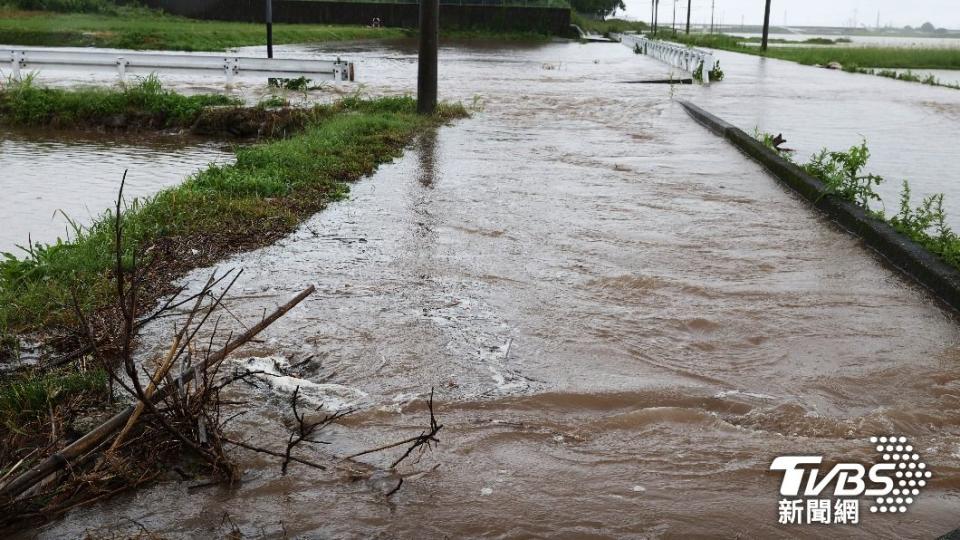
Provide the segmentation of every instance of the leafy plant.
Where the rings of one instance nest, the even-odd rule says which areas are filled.
[[[703,75],[704,63],[705,62],[701,61],[693,72],[691,77],[697,82],[703,83]]]
[[[722,81],[725,75],[723,71],[720,67],[720,63],[718,59],[713,67],[709,72],[710,82],[717,82]],[[702,69],[702,62],[701,64],[701,71]]]
[[[286,99],[280,96],[271,96],[266,98],[265,98],[258,103],[256,107],[263,108],[271,108],[286,107],[290,105],[290,102]]]
[[[861,174],[869,159],[870,153],[865,140],[858,146],[851,147],[847,152],[823,150],[812,157],[811,161],[803,167],[807,172],[821,179],[830,193],[868,209],[871,201],[882,202],[881,197],[872,189],[883,182],[883,177],[872,174]]]
[[[302,76],[300,77],[291,79],[287,78],[281,79],[270,79],[269,83],[272,86],[282,88],[293,91],[304,92],[310,89],[312,80]]]
[[[956,268],[960,269],[960,237],[949,227],[943,204],[944,196],[941,192],[925,197],[917,207],[912,206],[910,184],[904,179],[902,186],[898,213],[888,219],[882,212],[873,211],[869,206],[870,202],[882,202],[881,198],[874,192],[873,187],[881,183],[883,178],[875,174],[861,174],[869,159],[870,154],[865,141],[845,152],[831,152],[825,149],[814,155],[810,162],[801,166],[805,171],[821,180],[832,194],[858,205],[876,218],[889,223],[894,229],[908,237]],[[775,136],[756,129],[754,137],[769,148],[774,149]],[[781,156],[791,161],[790,156]]]

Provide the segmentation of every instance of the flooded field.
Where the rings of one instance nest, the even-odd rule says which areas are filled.
[[[415,537],[576,538],[821,537],[823,528],[778,526],[779,476],[767,471],[776,455],[824,455],[828,461],[875,462],[870,435],[908,436],[935,475],[906,515],[871,515],[863,501],[860,525],[835,528],[837,536],[929,538],[960,527],[960,333],[955,316],[777,183],[761,168],[687,117],[671,97],[689,99],[748,130],[780,131],[803,153],[870,140],[876,172],[914,179],[917,191],[946,190],[950,209],[960,204],[947,160],[960,106],[960,92],[721,53],[728,80],[708,88],[627,83],[664,77],[664,66],[618,45],[554,44],[519,48],[449,46],[441,51],[441,96],[477,105],[475,117],[424,135],[404,156],[354,187],[350,200],[335,204],[278,244],[224,261],[218,269],[244,268],[229,310],[249,322],[312,283],[319,291],[234,358],[235,367],[309,361],[294,380],[316,407],[357,407],[357,412],[323,436],[322,453],[338,457],[418,434],[427,421],[423,399],[434,387],[442,429],[440,447],[400,472],[409,475],[398,493],[386,498],[397,477],[355,481],[339,466],[325,473],[298,467],[283,477],[275,460],[238,452],[247,473],[240,487],[200,487],[169,481],[74,512],[36,533],[41,538],[150,531],[183,538],[225,535],[235,526],[248,537],[368,538]],[[259,445],[283,448],[287,384],[237,388],[238,413],[227,432]],[[408,46],[359,45],[323,50],[353,60],[369,94],[412,93],[416,58]],[[143,355],[166,350],[171,328],[154,324],[142,336]],[[198,289],[212,269],[194,271],[184,282]],[[372,466],[388,466],[396,454],[360,458]]]
[[[129,169],[125,191],[127,200],[151,195],[163,188],[180,183],[191,173],[212,163],[221,163],[232,160],[232,152],[222,144],[195,141],[186,142],[174,137],[164,140],[147,140],[101,135],[0,130],[0,190],[4,195],[0,200],[0,215],[4,215],[3,226],[0,230],[0,252],[19,252],[18,245],[27,246],[29,237],[35,242],[50,243],[74,234],[73,224],[85,226],[115,203],[124,170]]]
[[[960,39],[947,37],[899,36],[889,36],[875,35],[871,36],[834,34],[778,33],[770,33],[768,38],[778,40],[785,40],[792,43],[781,44],[773,43],[772,46],[789,46],[798,44],[813,38],[833,39],[844,38],[851,41],[847,43],[841,43],[830,46],[847,46],[851,47],[864,46],[940,48],[960,48]],[[762,38],[762,33],[730,31],[730,35],[748,38]],[[808,43],[803,46],[810,46]]]

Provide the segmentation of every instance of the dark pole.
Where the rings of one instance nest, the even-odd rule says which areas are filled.
[[[420,0],[419,28],[420,32],[420,45],[418,63],[418,92],[417,109],[419,114],[434,114],[437,103],[438,47],[439,19],[439,0]]]
[[[651,31],[654,35],[656,32],[656,10],[657,0],[651,0],[651,26],[650,24]]]
[[[677,0],[674,0],[673,5],[673,15],[671,27],[672,33],[675,38],[676,35],[676,16],[677,4]]]
[[[655,10],[656,0],[651,0],[651,10],[650,29],[651,33],[652,33],[654,29],[655,17]]]
[[[654,35],[657,35],[659,30],[659,6],[660,0],[655,0],[655,4],[654,27]]]
[[[268,58],[273,58],[273,29],[272,0],[266,0],[266,19],[267,41],[267,54]]]
[[[763,31],[762,46],[762,50],[766,51],[768,48],[768,42],[769,32],[770,18],[771,4],[772,0],[766,0],[765,14]]]
[[[692,0],[688,0],[687,20],[686,23],[686,34],[690,35],[691,19],[691,14]]]

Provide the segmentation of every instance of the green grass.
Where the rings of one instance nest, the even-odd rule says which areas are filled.
[[[75,90],[52,89],[36,85],[32,77],[25,78],[22,82],[11,84],[0,91],[0,123],[23,126],[54,126],[62,128],[72,128],[85,125],[96,125],[105,119],[119,115],[132,115],[147,118],[155,125],[162,128],[192,125],[203,109],[212,106],[241,105],[238,99],[222,95],[201,95],[185,96],[163,89],[159,80],[153,75],[119,91],[105,88],[87,88]]]
[[[792,61],[806,65],[826,65],[832,62],[838,62],[846,67],[914,69],[960,69],[960,50],[947,48],[908,48],[886,47],[830,47],[826,46],[806,47],[771,47],[765,53],[758,46],[743,46],[744,38],[720,34],[679,34],[675,37],[664,33],[663,38],[698,47],[706,47]]]
[[[39,11],[26,11],[0,7],[0,43],[33,46],[89,46],[143,50],[213,51],[242,46],[263,45],[265,41],[263,25],[238,22],[203,21],[168,15],[146,9],[122,7],[115,13],[55,13]],[[354,26],[274,24],[274,39],[276,44],[307,43],[380,38],[399,38],[409,34],[401,29]]]
[[[621,19],[613,19],[601,20],[585,16],[572,10],[571,15],[571,23],[577,25],[585,31],[591,33],[606,35],[610,33],[620,33],[633,31],[638,32],[646,31],[648,27],[646,23],[638,21],[629,21]]]
[[[466,115],[463,106],[442,105],[435,119],[415,115],[415,101],[409,97],[368,100],[349,98],[310,110],[311,121],[303,132],[289,138],[237,149],[235,165],[212,165],[188,178],[185,182],[148,199],[134,202],[123,216],[125,243],[122,248],[126,262],[162,242],[177,245],[173,254],[142,262],[183,270],[182,252],[201,245],[205,252],[226,255],[242,248],[263,245],[293,230],[299,222],[349,191],[346,184],[372,172],[378,165],[397,156],[416,133],[446,119]],[[109,305],[111,294],[110,277],[114,259],[113,213],[107,211],[87,229],[76,229],[74,240],[33,246],[25,257],[8,254],[0,264],[0,335],[41,332],[48,328],[75,328],[72,294],[75,290],[81,309],[92,313]]]
[[[116,13],[118,6],[118,2],[107,0],[6,0],[0,2],[0,7],[5,7],[12,9],[63,12],[96,13]]]
[[[63,371],[44,374],[22,373],[12,375],[0,382],[0,420],[5,428],[11,432],[21,431],[31,422],[48,419],[51,411],[76,399],[84,399],[91,395],[98,395],[102,398],[106,396],[108,388],[108,379],[104,370],[97,369],[86,371]]]

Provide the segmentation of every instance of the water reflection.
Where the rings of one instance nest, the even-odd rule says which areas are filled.
[[[28,236],[35,242],[47,243],[74,235],[72,222],[84,227],[111,206],[116,197],[124,171],[128,170],[125,192],[127,200],[151,195],[163,188],[180,183],[190,174],[212,163],[226,163],[233,159],[231,149],[222,144],[183,139],[176,137],[147,139],[90,134],[0,130],[0,190],[4,195],[0,200],[0,210],[4,226],[0,232],[0,252],[16,250],[17,245],[28,245]]]

